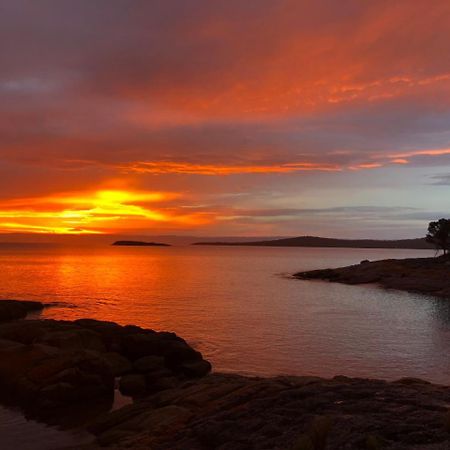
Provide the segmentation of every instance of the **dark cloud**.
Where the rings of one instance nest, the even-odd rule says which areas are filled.
[[[435,175],[430,178],[434,181],[432,181],[431,184],[439,186],[450,186],[450,174],[438,174],[440,175]]]
[[[0,6],[0,185],[3,197],[80,189],[116,184],[180,190],[192,196],[192,206],[203,205],[205,191],[215,195],[218,209],[228,207],[225,195],[247,192],[246,198],[233,197],[237,207],[268,217],[293,216],[292,228],[297,217],[392,215],[390,211],[334,208],[335,204],[402,204],[395,197],[412,185],[405,171],[450,165],[450,98],[450,62],[444,55],[450,54],[450,3],[436,0],[431,5],[418,0],[363,2],[359,0],[260,0],[256,1],[165,0],[3,0]],[[284,171],[275,168],[297,163],[310,164],[319,170],[329,166],[343,171],[343,176]],[[157,174],[129,169],[162,162],[186,165],[187,169]],[[230,177],[204,177],[205,167],[215,167],[220,175],[226,166],[233,167]],[[357,171],[396,166],[394,175],[387,169],[375,175],[358,176]],[[434,184],[448,185],[447,176],[434,178]],[[423,201],[420,191],[404,204]],[[391,201],[385,187],[397,184]],[[281,192],[277,199],[261,192]],[[277,175],[263,176],[261,167],[272,173]],[[433,209],[443,208],[444,198]],[[248,167],[259,168],[254,176]],[[359,183],[358,191],[349,185]]]

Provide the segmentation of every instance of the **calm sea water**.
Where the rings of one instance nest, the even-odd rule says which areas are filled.
[[[426,251],[397,250],[219,247],[171,247],[167,248],[99,247],[90,248],[2,246],[0,250],[0,297],[59,302],[59,306],[45,310],[43,317],[62,319],[89,317],[163,330],[174,331],[186,339],[212,361],[215,370],[257,375],[287,374],[333,376],[337,374],[393,379],[405,376],[419,377],[438,383],[450,384],[450,302],[425,296],[386,290],[373,286],[349,286],[317,281],[302,281],[288,278],[295,271],[353,264],[363,259],[396,258],[431,255]]]

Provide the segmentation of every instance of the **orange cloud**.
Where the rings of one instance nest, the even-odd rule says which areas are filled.
[[[200,164],[184,162],[171,162],[161,161],[159,162],[140,162],[122,166],[123,170],[132,172],[156,174],[187,174],[210,175],[225,175],[248,174],[281,173],[290,173],[302,171],[323,171],[327,172],[334,171],[341,171],[340,165],[333,164],[306,162],[298,162],[275,165],[228,165]]]
[[[373,163],[363,163],[351,166],[349,166],[349,169],[352,170],[369,169],[373,169],[383,167],[383,164],[375,162]]]
[[[445,148],[443,149],[430,149],[416,150],[402,153],[394,154],[389,157],[397,159],[400,158],[408,158],[418,156],[437,156],[446,155],[450,154],[450,148]]]
[[[209,214],[203,213],[187,213],[181,208],[169,208],[165,207],[153,208],[146,206],[148,202],[166,202],[180,196],[170,193],[144,192],[137,192],[121,190],[101,190],[87,193],[49,196],[8,200],[0,203],[0,232],[18,232],[41,233],[70,234],[98,234],[118,231],[126,229],[151,227],[153,223],[158,222],[174,226],[193,226],[207,223],[211,220]]]

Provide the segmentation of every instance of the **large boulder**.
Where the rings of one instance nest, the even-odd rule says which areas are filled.
[[[66,330],[52,330],[40,337],[39,342],[63,349],[74,350],[78,350],[82,349],[87,350],[91,350],[99,352],[105,352],[106,348],[99,334],[91,330],[79,328],[77,328]]]
[[[133,361],[146,356],[153,355],[161,355],[162,352],[161,341],[158,337],[156,332],[152,333],[135,333],[124,336],[123,341],[123,351],[124,355]]]
[[[125,374],[131,372],[133,368],[131,362],[126,358],[120,354],[116,352],[106,352],[101,355],[112,372],[116,376],[120,376]]]
[[[177,343],[176,345],[172,345],[165,356],[165,363],[167,367],[173,370],[177,371],[184,363],[196,361],[201,361],[202,357],[201,353],[195,350],[186,343]]]
[[[35,345],[29,345],[14,343],[14,345],[0,345],[0,390],[11,400],[17,400],[28,409],[40,414],[45,414],[46,410],[56,408],[69,408],[75,404],[87,401],[91,402],[97,398],[112,397],[114,388],[114,377],[108,366],[94,353],[83,350],[60,350],[53,347],[39,344]]]
[[[133,369],[138,372],[141,373],[155,372],[165,368],[165,359],[160,356],[145,356],[133,362]]]
[[[42,310],[44,308],[44,304],[40,302],[32,301],[6,300],[0,300],[0,321],[7,321],[19,319],[26,317],[28,313]]]
[[[208,361],[202,359],[200,360],[188,362],[185,362],[180,365],[180,369],[183,374],[187,377],[192,378],[202,377],[206,375],[211,371],[212,367]]]
[[[119,388],[122,393],[136,397],[176,387],[188,378],[201,377],[211,371],[211,365],[196,351],[174,333],[153,331],[133,326],[121,326],[114,323],[85,319],[74,321],[38,320],[11,321],[0,324],[0,393],[6,394],[12,402],[21,404],[31,413],[41,417],[51,410],[54,417],[59,415],[54,411],[61,411],[61,417],[67,416],[78,405],[90,409],[97,406],[106,399],[113,399],[115,378],[120,377]]]
[[[119,384],[119,388],[120,392],[124,395],[134,396],[139,395],[145,393],[147,387],[146,384],[146,380],[144,376],[139,374],[128,374],[121,377]]]

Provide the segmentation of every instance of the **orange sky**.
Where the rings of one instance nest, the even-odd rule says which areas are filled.
[[[5,0],[0,18],[0,160],[0,233],[88,234],[107,233],[193,233],[209,235],[285,235],[318,234],[348,237],[408,237],[422,234],[429,219],[449,215],[450,155],[450,21],[450,3],[443,0],[411,0],[362,2],[358,0],[268,0],[215,2],[203,0],[131,1],[115,0],[66,2]]]

